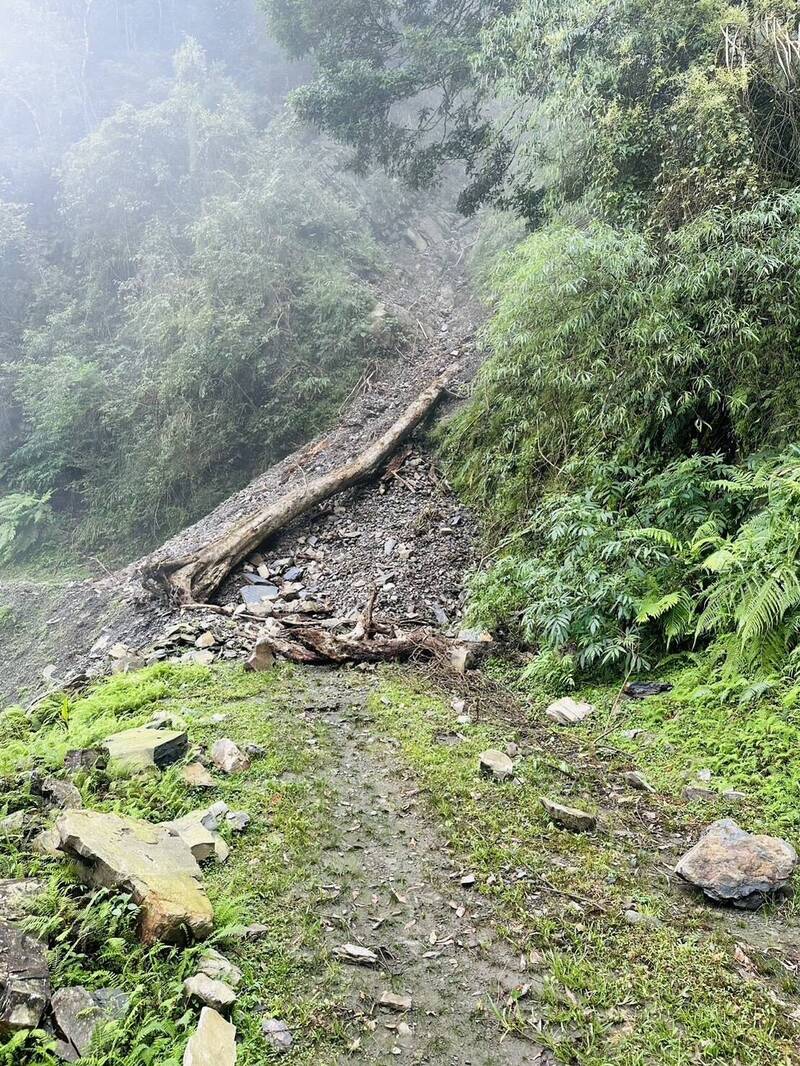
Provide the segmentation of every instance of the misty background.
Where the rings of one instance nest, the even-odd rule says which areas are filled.
[[[326,424],[379,350],[370,319],[376,300],[372,285],[387,269],[385,243],[402,231],[410,197],[384,176],[358,182],[344,169],[345,151],[301,128],[285,108],[285,97],[309,72],[270,41],[263,11],[251,0],[0,0],[0,427],[0,563],[13,567],[37,546],[55,546],[63,564],[66,554],[126,560],[187,523]]]

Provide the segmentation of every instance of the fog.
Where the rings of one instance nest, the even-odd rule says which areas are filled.
[[[252,476],[322,427],[373,354],[366,324],[375,299],[371,284],[383,268],[377,245],[401,229],[409,199],[381,176],[358,182],[348,173],[346,154],[291,119],[285,96],[307,74],[270,40],[263,11],[251,0],[0,0],[0,529],[9,545],[0,554],[20,558],[48,543],[59,554],[125,559],[197,517]]]

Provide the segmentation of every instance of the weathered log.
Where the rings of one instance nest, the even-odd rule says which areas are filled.
[[[448,384],[459,368],[454,366],[425,389],[387,431],[353,460],[292,490],[256,513],[242,519],[225,532],[192,554],[171,560],[161,561],[142,573],[146,583],[157,582],[165,586],[177,602],[184,604],[203,602],[215,591],[232,569],[269,537],[273,536],[303,514],[337,494],[374,476],[399,447],[427,417],[447,390]]]
[[[275,653],[295,662],[318,665],[369,662],[386,662],[403,661],[416,657],[430,657],[446,655],[448,644],[442,637],[427,629],[416,630],[401,637],[379,640],[356,640],[342,636],[337,636],[323,629],[309,627],[293,630],[290,640],[282,637],[262,636],[260,640],[269,645]]]

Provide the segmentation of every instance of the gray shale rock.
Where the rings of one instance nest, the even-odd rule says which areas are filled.
[[[57,1026],[68,1042],[81,1057],[88,1049],[95,1031],[100,1024],[123,1019],[129,1007],[129,997],[116,989],[103,989],[95,993],[90,992],[82,986],[60,988],[53,994],[51,1003],[53,1013]]]
[[[108,738],[102,743],[112,761],[133,769],[146,769],[154,766],[162,769],[184,757],[188,749],[188,737],[185,731],[142,728],[123,731]]]
[[[293,1042],[292,1034],[286,1022],[280,1019],[268,1019],[262,1022],[262,1032],[269,1044],[279,1053],[286,1053],[291,1049]]]
[[[89,748],[72,750],[67,753],[64,760],[64,766],[69,772],[88,771],[95,769],[105,769],[108,763],[108,754],[98,749]]]
[[[0,922],[0,1034],[9,1034],[20,1030],[37,1028],[50,998],[49,970],[45,945],[8,924]]]
[[[79,809],[83,807],[83,801],[79,791],[71,782],[48,776],[41,784],[41,793],[48,804],[64,809]]]
[[[708,828],[695,846],[682,858],[676,867],[676,873],[687,882],[701,889],[709,898],[745,909],[757,909],[768,899],[787,885],[798,862],[798,856],[793,847],[783,839],[761,835],[752,835],[743,830],[731,819],[721,819]]]
[[[196,999],[218,1012],[225,1013],[233,1006],[237,998],[235,993],[225,982],[210,977],[206,974],[201,972],[183,982],[184,989],[188,997]]]

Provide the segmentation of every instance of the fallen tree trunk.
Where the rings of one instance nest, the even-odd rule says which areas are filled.
[[[401,637],[379,640],[356,640],[346,637],[334,635],[322,629],[307,627],[292,631],[291,639],[263,635],[258,642],[268,645],[274,653],[294,662],[318,665],[330,665],[365,662],[389,662],[402,661],[417,657],[447,656],[448,641],[427,629],[416,630]]]
[[[454,366],[422,392],[393,425],[390,429],[352,461],[293,490],[258,512],[241,520],[226,532],[194,553],[177,559],[164,561],[144,571],[143,578],[163,584],[178,603],[185,604],[203,602],[214,592],[233,568],[264,541],[284,528],[296,518],[335,495],[375,475],[386,461],[423,421],[441,399],[458,368]]]

